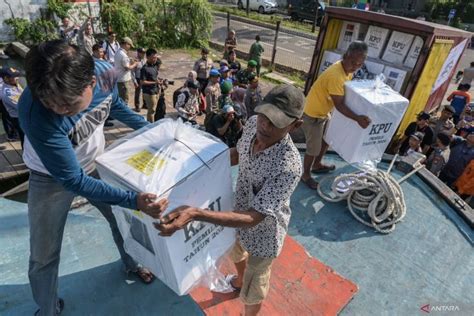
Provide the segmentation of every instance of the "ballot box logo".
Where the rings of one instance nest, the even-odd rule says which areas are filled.
[[[384,134],[389,132],[391,127],[392,127],[393,123],[383,123],[379,124],[373,124],[369,133],[369,135],[375,135]]]
[[[185,236],[185,243],[191,242],[192,250],[182,259],[186,262],[189,262],[193,257],[201,251],[215,238],[224,230],[224,227],[222,226],[211,224],[206,224],[202,222],[197,221],[193,221],[184,227],[183,231]],[[218,198],[209,204],[208,209],[214,211],[221,211],[221,202],[222,198],[218,196]]]
[[[394,41],[392,44],[392,46],[394,49],[401,50],[405,49],[406,44],[398,41]]]
[[[202,231],[206,225],[204,223],[197,221],[193,221],[186,225],[183,230],[185,235],[185,242],[187,242],[191,240],[191,239]],[[208,209],[214,211],[221,211],[221,197],[218,197],[217,199],[212,202],[208,205]]]

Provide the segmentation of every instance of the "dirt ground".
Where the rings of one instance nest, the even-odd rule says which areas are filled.
[[[170,85],[165,92],[165,96],[167,108],[167,117],[177,118],[177,114],[172,103],[172,96],[174,91],[179,88],[182,87],[186,80],[188,74],[193,68],[194,62],[200,57],[198,49],[194,51],[174,50],[165,50],[159,52],[162,62],[159,75],[160,78],[164,78],[175,81],[174,85]],[[260,84],[264,96],[274,85],[274,84],[261,79]],[[216,67],[218,67],[221,58],[221,54],[217,55],[217,51],[211,51],[210,57],[212,58]],[[199,116],[197,120],[201,125],[204,120],[204,116]],[[142,109],[140,114],[146,116],[146,109]],[[133,102],[133,96],[130,96],[130,102]],[[247,64],[242,60],[240,60],[243,65]],[[133,108],[132,103],[131,106]]]

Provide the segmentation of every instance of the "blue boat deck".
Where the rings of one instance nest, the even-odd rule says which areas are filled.
[[[308,253],[358,285],[359,291],[343,311],[341,315],[411,315],[420,312],[420,307],[426,304],[470,304],[472,314],[474,286],[474,232],[453,209],[416,175],[402,184],[408,209],[404,221],[398,224],[394,232],[388,235],[382,235],[356,221],[349,212],[345,202],[329,203],[322,200],[317,194],[300,184],[292,197],[291,204],[293,213],[288,234],[304,246]],[[71,212],[65,231],[60,269],[59,290],[66,303],[64,315],[202,315],[200,308],[189,296],[178,297],[160,281],[145,285],[132,278],[125,278],[107,223],[93,207],[87,205]],[[2,252],[0,259],[0,315],[18,315],[31,314],[36,310],[29,287],[27,273],[29,251],[27,209],[26,204],[0,198],[0,248]],[[327,159],[338,166],[336,173],[349,172],[354,170],[336,156],[329,154]]]

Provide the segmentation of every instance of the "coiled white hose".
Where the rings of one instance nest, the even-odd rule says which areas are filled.
[[[358,221],[367,226],[375,228],[378,232],[386,234],[392,232],[395,228],[396,224],[402,220],[406,214],[406,206],[403,192],[399,183],[387,172],[379,170],[374,173],[361,173],[343,174],[336,177],[331,186],[331,191],[329,194],[323,193],[321,188],[323,183],[334,177],[326,177],[321,180],[318,187],[318,193],[325,201],[336,202],[347,199],[348,207],[351,213]],[[356,209],[366,213],[370,221],[365,219],[355,212]],[[349,185],[343,190],[337,186],[345,183]],[[400,182],[408,178],[404,177]],[[415,172],[419,169],[414,169]]]

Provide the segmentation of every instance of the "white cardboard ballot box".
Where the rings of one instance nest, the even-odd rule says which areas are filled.
[[[346,51],[350,44],[358,39],[359,35],[359,33],[360,23],[357,23],[349,21],[344,21],[342,27],[339,38],[337,48],[343,51]]]
[[[368,45],[368,56],[374,58],[380,58],[383,49],[389,33],[389,29],[379,27],[371,25],[368,29],[364,42]]]
[[[418,59],[420,53],[423,46],[423,40],[420,36],[416,36],[412,44],[408,54],[404,62],[404,66],[412,68],[414,68]]]
[[[319,69],[319,71],[318,76],[322,74],[326,69],[336,62],[340,60],[342,60],[343,52],[341,52],[337,50],[326,50],[323,55]]]
[[[409,34],[396,31],[393,31],[388,42],[382,58],[385,61],[396,64],[402,65],[413,41],[414,35]]]
[[[345,85],[345,102],[348,107],[358,115],[367,115],[371,120],[371,124],[365,129],[361,128],[357,122],[348,118],[335,109],[334,109],[324,138],[329,145],[334,150],[345,160],[349,163],[359,163],[367,161],[377,161],[381,158],[397,128],[408,106],[409,101],[391,88],[377,80],[362,80],[360,81],[348,81]]]
[[[169,199],[168,212],[183,204],[217,211],[230,211],[233,206],[233,197],[229,150],[225,144],[212,136],[178,120],[166,119],[143,129],[126,141],[109,150],[96,159],[97,167],[102,179],[115,186],[139,192],[150,192]],[[217,270],[216,263],[235,243],[235,230],[207,223],[194,221],[170,237],[161,237],[153,225],[156,220],[141,212],[114,206],[113,211],[118,223],[124,242],[126,251],[138,262],[147,267],[170,288],[179,295],[187,294],[196,284],[209,284],[214,280],[210,280]]]

